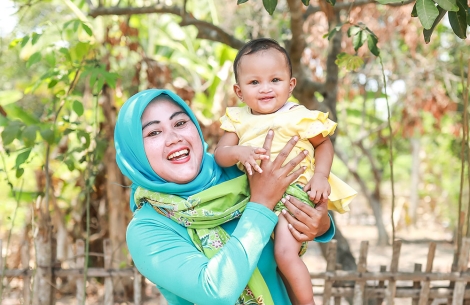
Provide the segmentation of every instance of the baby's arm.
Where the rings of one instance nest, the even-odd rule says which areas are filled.
[[[245,167],[248,174],[252,176],[252,168],[261,174],[262,171],[256,161],[264,159],[268,160],[270,158],[266,155],[266,149],[262,148],[247,146],[242,146],[238,145],[239,139],[236,133],[232,132],[225,132],[219,141],[215,149],[214,154],[215,159],[218,165],[225,167],[234,166],[237,162],[241,162]]]
[[[316,203],[326,203],[331,190],[328,180],[334,155],[334,151],[332,143],[329,137],[325,137],[321,134],[309,139],[314,148],[315,166],[314,174],[313,176],[304,188],[304,190],[309,194],[310,200]]]

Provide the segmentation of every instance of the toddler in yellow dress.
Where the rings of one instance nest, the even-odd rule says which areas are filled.
[[[286,163],[304,150],[309,153],[299,166],[303,166],[306,170],[294,183],[302,186],[311,201],[317,204],[328,204],[329,209],[343,213],[349,210],[348,205],[356,194],[352,188],[330,172],[334,154],[333,146],[329,138],[334,132],[337,124],[328,119],[328,113],[309,110],[288,100],[296,84],[296,79],[292,77],[292,67],[287,51],[274,40],[263,38],[249,41],[238,53],[234,62],[235,85],[234,92],[247,105],[243,107],[228,107],[226,113],[221,119],[221,127],[225,131],[214,152],[216,162],[221,166],[227,167],[236,164],[250,175],[255,171],[262,172],[257,160],[274,158],[292,137],[297,136],[298,142],[285,161]],[[274,236],[275,258],[286,285],[292,304],[314,304],[313,294],[310,276],[307,268],[299,256],[301,244],[291,234],[285,217],[280,213]],[[274,136],[271,149],[271,156],[266,155],[266,151],[262,146],[268,130],[274,130]]]

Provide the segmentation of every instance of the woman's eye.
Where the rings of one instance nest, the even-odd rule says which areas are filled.
[[[178,121],[175,125],[175,127],[180,127],[186,124],[188,122],[186,121]]]
[[[160,131],[153,131],[149,132],[147,136],[150,137],[156,136],[160,134],[162,132]]]

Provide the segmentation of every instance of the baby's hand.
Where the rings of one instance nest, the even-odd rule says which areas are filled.
[[[244,165],[246,170],[249,175],[253,175],[252,169],[262,174],[262,170],[257,163],[256,160],[269,160],[269,156],[265,154],[267,153],[266,149],[257,147],[245,146],[238,146],[237,153],[237,157],[239,161]]]
[[[329,194],[331,193],[331,188],[328,181],[328,177],[322,174],[318,173],[319,174],[314,174],[310,181],[305,185],[304,190],[309,195],[309,199],[316,204],[321,203],[327,203]]]

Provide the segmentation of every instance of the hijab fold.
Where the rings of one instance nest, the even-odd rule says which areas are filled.
[[[140,92],[134,95],[126,101],[119,112],[115,130],[114,137],[116,152],[116,161],[122,173],[132,181],[130,201],[130,210],[135,211],[137,207],[134,201],[134,194],[137,187],[141,187],[151,191],[176,195],[185,198],[200,192],[210,187],[231,179],[243,174],[236,167],[222,168],[216,164],[214,157],[207,152],[207,143],[204,142],[202,131],[197,119],[192,111],[186,103],[177,95],[170,90],[160,89],[149,89]],[[179,184],[165,180],[156,174],[152,169],[145,153],[142,132],[142,128],[141,117],[148,104],[160,95],[166,95],[185,111],[195,125],[199,133],[203,146],[204,150],[199,173],[193,181],[183,184]]]

